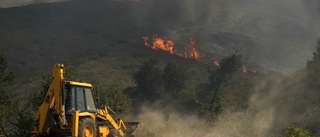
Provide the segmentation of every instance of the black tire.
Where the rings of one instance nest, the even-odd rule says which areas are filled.
[[[110,129],[110,131],[108,135],[106,136],[109,137],[121,137],[119,131],[116,129]]]
[[[88,118],[84,118],[79,121],[78,133],[78,137],[96,137],[97,134],[96,133],[97,130],[96,129],[95,123],[91,120],[93,119]]]

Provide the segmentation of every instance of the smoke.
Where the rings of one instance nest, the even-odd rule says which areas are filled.
[[[320,21],[320,8],[319,1],[315,0],[271,0],[267,1],[263,0],[227,0],[223,1],[217,0],[175,0],[171,1],[165,0],[145,0],[143,8],[132,6],[132,15],[141,26],[145,26],[147,35],[163,33],[167,34],[169,38],[175,41],[182,41],[191,36],[195,37],[198,41],[198,47],[204,57],[218,59],[229,55],[235,52],[239,52],[244,55],[246,61],[259,69],[264,69],[285,72],[293,72],[301,68],[305,67],[305,62],[310,59],[315,48],[315,44],[320,35],[320,26],[318,22]]]
[[[253,136],[266,137],[271,136],[270,130],[273,124],[272,123],[274,119],[274,111],[270,108],[266,108],[254,114],[248,110],[237,112],[232,112],[227,110],[222,113],[214,124],[215,125],[210,125],[204,121],[198,119],[197,115],[189,115],[173,113],[167,118],[168,113],[160,110],[153,110],[145,108],[139,116],[140,122],[144,123],[142,131],[138,132],[137,135],[142,137],[146,136],[165,137],[230,137],[236,136],[241,137],[255,137]],[[285,125],[282,126],[285,127]]]
[[[224,107],[223,111],[213,123],[208,124],[206,121],[199,119],[196,113],[190,114],[177,111],[168,104],[162,104],[163,109],[150,105],[142,107],[141,112],[138,116],[138,118],[143,124],[143,129],[138,132],[138,136],[169,137],[236,137],[264,137],[277,136],[284,133],[287,124],[293,124],[300,127],[306,128],[310,131],[317,132],[316,129],[319,124],[318,116],[320,115],[319,102],[316,96],[319,96],[319,93],[315,94],[315,93],[305,88],[307,83],[303,82],[306,76],[301,73],[293,76],[284,76],[281,74],[273,74],[262,79],[255,85],[254,92],[251,96],[249,103],[249,108],[235,111],[233,108]]]
[[[194,36],[197,40],[197,47],[206,58],[213,59],[219,59],[237,51],[244,55],[245,61],[253,66],[257,66],[271,70],[291,72],[304,67],[307,60],[311,58],[317,40],[320,36],[320,2],[315,0],[214,0],[143,0],[145,1],[131,5],[130,11],[136,24],[145,30],[146,35],[161,33],[167,33],[168,37],[173,40],[179,45],[178,41],[188,41],[189,36]],[[225,108],[214,123],[214,125],[209,125],[204,121],[198,118],[197,114],[186,114],[174,109],[156,109],[152,107],[143,107],[138,118],[143,123],[144,127],[140,133],[145,136],[168,137],[174,136],[193,137],[201,136],[204,137],[229,137],[238,136],[248,137],[255,136],[264,137],[275,136],[283,131],[285,125],[290,123],[302,125],[304,127],[310,127],[319,123],[318,115],[320,115],[319,102],[319,95],[312,91],[306,90],[306,83],[302,83],[305,76],[299,75],[295,75],[288,78],[280,77],[276,75],[272,75],[259,82],[254,89],[255,93],[251,95],[249,107],[246,110],[236,111],[230,108]],[[11,7],[29,4],[51,2],[56,2],[64,0],[0,0],[0,7]],[[170,107],[167,103],[162,105]]]
[[[156,110],[152,108],[148,108],[144,107],[141,111],[142,111],[140,115],[138,117],[140,121],[143,125],[143,127],[141,131],[137,133],[137,135],[142,137],[146,136],[165,137],[192,137],[205,136],[208,132],[206,126],[206,124],[201,121],[194,115],[187,115],[176,113],[173,111]]]
[[[204,61],[212,61],[212,59],[220,59],[236,52],[244,55],[245,63],[259,71],[269,71],[292,72],[305,67],[305,62],[310,59],[315,48],[315,44],[320,35],[320,15],[320,2],[317,0],[260,0],[197,0],[142,0],[140,1],[130,1],[130,3],[122,2],[129,5],[123,10],[128,10],[132,18],[128,19],[129,23],[136,24],[140,32],[136,35],[143,33],[139,38],[143,36],[155,34],[165,35],[169,38],[176,42],[176,45],[185,45],[178,42],[184,42],[191,36],[197,39],[197,46]],[[10,7],[38,3],[57,2],[68,1],[66,0],[0,0],[0,7]],[[114,0],[97,0],[90,2],[94,3]]]

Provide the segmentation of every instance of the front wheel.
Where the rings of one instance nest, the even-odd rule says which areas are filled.
[[[95,123],[91,120],[93,119],[88,118],[84,118],[80,120],[78,130],[78,137],[96,137],[96,128]]]

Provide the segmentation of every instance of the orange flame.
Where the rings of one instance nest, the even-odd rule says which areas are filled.
[[[253,69],[251,69],[250,72],[255,73],[257,73],[257,71]]]
[[[200,58],[199,52],[195,49],[195,38],[190,38],[190,42],[184,53],[179,53],[175,51],[174,50],[174,43],[172,40],[165,38],[167,37],[160,38],[162,37],[158,37],[158,35],[154,35],[152,39],[152,44],[151,46],[148,42],[149,38],[148,36],[142,37],[144,40],[144,44],[149,47],[155,50],[163,50],[169,52],[170,54],[174,54],[180,57],[187,58],[189,58],[199,60]]]
[[[173,48],[174,42],[173,41],[166,38],[167,37],[161,38],[154,36],[153,39],[153,46],[151,48],[156,50],[160,49],[161,50],[167,51],[172,54],[175,52],[173,52]]]
[[[214,60],[214,62],[213,62],[215,66],[218,66],[219,68],[220,65],[218,61],[219,60]]]
[[[253,69],[247,69],[247,66],[246,68],[243,64],[242,67],[243,68],[242,71],[244,73],[257,73],[257,71]]]
[[[174,42],[172,40],[165,38],[167,37],[161,38],[156,35],[154,35],[152,41],[152,47],[148,42],[149,37],[148,36],[142,37],[144,40],[144,44],[149,47],[155,50],[163,50],[168,52],[172,54],[174,54],[173,50]]]
[[[149,47],[152,47],[147,43],[149,42],[147,42],[149,38],[150,37],[146,36],[141,38],[145,39],[144,40],[144,44]]]
[[[243,64],[242,66],[242,72],[246,74],[246,73],[250,72],[251,73],[257,73],[257,71],[253,69],[249,69],[249,71]],[[220,64],[218,60],[213,60],[213,64],[217,67],[220,67]]]
[[[243,73],[247,73],[247,70],[245,66],[243,65],[242,64],[243,71],[242,69]]]
[[[185,58],[189,58],[198,59],[196,60],[200,59],[199,53],[198,52],[195,48],[195,44],[196,42],[195,38],[191,37],[190,36],[190,40],[189,45],[186,50],[185,57]]]

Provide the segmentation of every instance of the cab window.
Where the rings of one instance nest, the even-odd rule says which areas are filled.
[[[68,115],[72,115],[74,111],[74,110],[78,110],[81,112],[86,112],[86,111],[90,112],[94,112],[96,111],[95,104],[93,98],[92,91],[91,93],[91,88],[76,86],[66,86],[65,90],[66,92],[65,107],[67,116]]]

